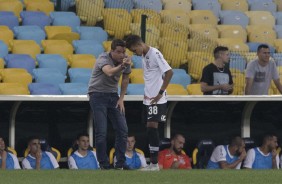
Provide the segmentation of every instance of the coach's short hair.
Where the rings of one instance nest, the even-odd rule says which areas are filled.
[[[120,39],[114,39],[111,44],[111,50],[115,50],[118,46],[125,47],[126,46],[124,41]]]
[[[228,51],[229,50],[228,47],[223,46],[219,46],[215,48],[213,52],[214,58],[217,59],[219,57],[219,53],[224,51]]]
[[[126,42],[126,48],[129,48],[139,43],[143,42],[140,36],[136,35],[131,35],[127,37]]]

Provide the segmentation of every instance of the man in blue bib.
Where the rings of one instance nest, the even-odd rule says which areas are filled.
[[[8,151],[6,146],[5,143],[4,139],[0,136],[0,166],[2,170],[9,169],[21,169],[19,163],[19,162],[16,156]]]
[[[220,145],[215,148],[208,163],[207,168],[208,169],[240,169],[242,161],[243,161],[246,156],[245,145],[244,141],[242,138],[238,137],[233,137],[229,145]]]
[[[278,147],[277,140],[277,136],[273,134],[266,134],[263,138],[262,146],[251,149],[247,152],[247,156],[244,162],[244,168],[253,169],[278,169],[279,167],[279,157],[276,151],[277,145]]]
[[[89,147],[90,147],[89,142],[89,135],[86,133],[82,133],[77,136],[76,143],[78,148],[77,149],[68,159],[68,164],[70,169],[98,169],[99,167],[98,161],[97,160],[96,151],[90,150]]]

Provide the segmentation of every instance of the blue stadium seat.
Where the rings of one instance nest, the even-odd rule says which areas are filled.
[[[143,1],[137,0],[133,0],[135,9],[151,9],[156,11],[159,12],[162,10],[162,4],[161,0],[141,0]]]
[[[8,49],[7,45],[1,40],[0,41],[0,58],[3,58],[8,55],[9,52]]]
[[[240,70],[241,72],[245,72],[244,71],[246,67],[246,60],[244,59],[230,59],[229,64],[229,68],[236,69]]]
[[[20,15],[22,19],[22,25],[36,25],[40,27],[43,31],[45,26],[49,26],[51,24],[51,20],[49,16],[48,16],[43,12],[27,11],[22,11]]]
[[[133,55],[131,58],[134,68],[142,68],[142,57],[141,56]]]
[[[273,14],[276,20],[276,25],[282,25],[282,12],[277,12],[273,13]]]
[[[260,44],[264,44],[263,43],[249,42],[245,43],[249,46],[249,52],[257,52],[257,49]],[[271,57],[273,54],[274,52],[275,54],[275,48],[269,45]]]
[[[191,76],[187,74],[180,71],[181,72],[177,72],[180,70],[174,70],[174,72],[172,78],[170,82],[172,84],[178,84],[182,85],[186,90],[187,85],[191,84]]]
[[[51,22],[53,26],[67,26],[71,27],[73,32],[76,32],[76,29],[79,25],[80,27],[80,19],[79,17],[74,14],[76,13],[70,12],[51,12],[50,14]]]
[[[19,21],[17,16],[15,16],[13,12],[0,11],[0,25],[8,26],[12,31],[15,26],[19,26]]]
[[[221,24],[234,25],[241,25],[244,29],[249,24],[249,20],[248,16],[244,13],[240,11],[226,10],[225,11],[221,11],[219,17],[220,15]]]
[[[280,25],[275,25],[274,30],[276,31],[277,39],[282,39],[282,24]],[[281,17],[282,19],[282,16]],[[281,21],[281,23],[282,23],[282,22]]]
[[[65,95],[86,95],[88,91],[88,84],[84,83],[66,83],[62,84],[59,84],[59,88],[60,88],[62,94]]]
[[[67,62],[65,58],[58,54],[39,54],[36,56],[36,60],[38,61],[39,68],[53,68],[57,69],[64,75],[66,75],[67,71]]]
[[[144,95],[144,84],[135,84],[132,83],[128,84],[128,85],[126,93],[128,95]]]
[[[75,40],[74,42],[73,40],[73,45],[76,54],[89,54],[93,55],[97,58],[98,58],[100,54],[104,52],[104,47],[98,41],[92,40]]]
[[[41,46],[41,41],[45,39],[46,37],[46,35],[44,31],[38,26],[34,26],[30,25],[32,26],[18,26],[14,27],[14,31],[16,39],[21,40],[34,40],[37,44]]]
[[[83,83],[88,84],[92,73],[92,69],[80,68],[70,68],[68,71],[68,73],[70,78],[70,82],[73,83]]]
[[[273,57],[276,62],[277,67],[278,66],[282,66],[282,53],[275,53],[274,52]]]
[[[58,86],[52,84],[38,83],[30,83],[28,87],[31,95],[61,95],[61,92]]]
[[[132,0],[104,0],[105,6],[105,8],[114,8],[125,9],[129,12],[133,9],[134,5]]]
[[[43,83],[52,84],[58,86],[58,84],[64,83],[66,78],[58,69],[50,68],[38,68],[33,70],[33,75],[36,83]]]
[[[80,35],[80,40],[95,40],[102,44],[103,42],[108,40],[108,35],[106,31],[105,31],[100,27],[80,26],[78,28],[77,26],[77,31]]]
[[[177,69],[175,68],[171,70],[175,73],[176,73],[184,75],[188,73],[183,69]]]
[[[61,10],[63,11],[65,11],[70,10],[68,9],[72,7],[75,6],[75,0],[61,0]],[[55,3],[55,8],[56,6],[56,1],[58,0],[51,0]]]
[[[35,69],[36,64],[35,60],[29,55],[25,54],[9,54],[5,57],[4,58],[7,68],[23,68],[27,70],[30,74],[32,74],[34,67]]]
[[[251,1],[253,0],[249,1],[248,0],[249,6],[249,11],[264,11],[275,12],[277,11],[277,7],[276,3],[272,2],[272,0],[265,0],[263,1],[259,0]]]
[[[217,0],[204,0],[206,1],[198,0],[194,0],[193,2],[192,0],[193,9],[196,10],[211,10],[217,18],[218,16],[219,18],[219,13],[221,9],[221,6]]]

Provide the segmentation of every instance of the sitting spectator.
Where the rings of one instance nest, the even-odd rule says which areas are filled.
[[[239,169],[241,168],[241,164],[242,162],[245,158],[246,157],[245,144],[243,139],[239,137],[233,137],[229,145],[220,145],[215,148],[208,163],[207,168],[208,169]]]
[[[47,151],[42,151],[40,141],[41,140],[37,137],[31,137],[28,142],[28,145],[29,153],[27,157],[23,159],[22,164],[23,168],[26,169],[38,169],[36,170],[45,169],[54,169],[59,168],[58,162],[52,153]]]
[[[248,95],[268,95],[268,91],[271,84],[272,79],[274,83],[280,93],[282,93],[282,86],[280,82],[279,75],[279,74],[277,70],[275,62],[272,60],[270,60],[270,50],[268,45],[262,44],[258,46],[257,53],[258,59],[255,60],[248,63],[246,71],[246,79],[245,94]]]
[[[214,57],[215,59],[213,63],[211,63],[204,67],[202,74],[201,83],[201,91],[202,91],[204,95],[227,95],[232,93],[233,89],[233,82],[230,70],[229,69],[226,65],[229,61],[229,56],[228,47],[219,46],[214,49]]]
[[[76,141],[76,145],[77,149],[75,149],[76,151],[72,153],[70,157],[68,159],[68,164],[70,169],[98,169],[99,167],[98,161],[97,160],[96,151],[93,151],[93,149],[89,144],[89,136],[87,133],[83,133],[78,135]]]
[[[16,156],[8,151],[7,147],[6,147],[4,139],[0,136],[0,162],[1,168],[2,170],[9,169],[21,169],[19,163],[19,162]]]
[[[176,134],[172,139],[170,148],[165,149],[159,152],[158,159],[158,161],[160,169],[191,169],[191,163],[189,157],[184,153],[182,149],[183,149],[185,143],[185,139],[183,135],[179,134]]]
[[[278,146],[277,142],[277,138],[278,137],[273,134],[268,134],[263,137],[263,141],[261,146],[259,147],[254,148],[250,149],[247,153],[247,156],[244,162],[244,168],[253,169],[278,169],[279,167],[279,157],[276,151],[277,146]]]
[[[135,136],[131,135],[129,135],[127,139],[127,146],[125,154],[126,158],[126,163],[129,167],[131,169],[138,169],[143,168],[147,166],[146,160],[143,154],[138,153],[135,149],[135,142],[136,144]],[[116,156],[114,159],[114,160],[116,164]]]

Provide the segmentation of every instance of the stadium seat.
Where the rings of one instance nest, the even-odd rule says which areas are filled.
[[[111,148],[109,155],[109,161],[110,165],[113,165],[114,163],[115,152],[115,148]],[[145,155],[143,151],[141,149],[137,148],[135,148],[135,151],[140,154],[144,156]]]
[[[188,92],[187,91],[182,85],[178,84],[169,84],[166,90],[167,90],[167,94],[170,95],[188,95]]]
[[[123,38],[131,33],[130,28],[130,24],[132,20],[131,16],[126,10],[122,9],[105,9],[103,14],[104,22],[104,28],[107,33],[112,36],[113,36],[118,39],[123,39]]]
[[[213,62],[214,58],[211,54],[207,54],[206,52],[191,52],[187,54],[188,64],[188,72],[190,76],[194,79],[198,81],[201,77],[202,75],[202,71],[205,66],[212,62]]]
[[[0,95],[29,95],[30,93],[27,86],[23,84],[17,83],[0,83]]]
[[[3,69],[4,69],[5,64],[3,63],[5,63],[3,59],[1,57],[0,60],[0,70]],[[0,76],[0,81],[1,79],[1,74]]]
[[[71,11],[73,7],[74,9],[76,5],[76,0],[62,0],[61,6],[61,10],[64,11]]]
[[[49,16],[47,16],[44,12],[28,11],[24,11],[20,13],[20,15],[22,19],[22,25],[26,26],[29,25],[39,26],[43,31],[45,26],[49,26],[51,24],[51,20]]]
[[[12,149],[14,148],[8,147],[7,146],[7,151],[11,153],[16,156],[17,156],[17,154],[16,150]]]
[[[143,68],[142,70],[142,68],[134,69],[136,68],[132,69],[131,73],[130,74],[130,79],[131,83],[140,84],[144,84]]]
[[[34,59],[29,55],[25,54],[8,54],[5,58],[4,57],[5,61],[7,68],[21,68],[26,69],[31,75],[33,70],[34,69],[36,64]]]
[[[161,37],[166,38],[173,38],[177,40],[187,40],[188,38],[189,33],[189,29],[186,27],[182,25],[178,24],[163,23],[162,25],[161,23],[160,29]]]
[[[132,83],[128,84],[128,85],[126,93],[128,95],[144,95],[144,89],[145,85],[143,84],[137,84]]]
[[[203,95],[203,92],[201,90],[201,84],[197,83],[193,83],[195,84],[190,84],[186,87],[187,89],[188,95]]]
[[[279,25],[281,25],[282,27],[282,10],[281,12],[277,12],[273,13],[274,16],[276,20],[276,26]]]
[[[196,38],[202,36],[203,36],[213,39],[217,39],[218,37],[218,32],[216,28],[215,27],[215,26],[208,24],[192,24],[189,26],[190,30],[190,37],[191,39]]]
[[[9,11],[14,13],[14,15],[18,17],[19,19],[20,17],[20,12],[24,11],[23,10],[23,4],[19,1],[0,1],[0,11]]]
[[[133,0],[134,4],[134,7],[137,9],[149,9],[153,10],[157,12],[160,12],[162,9],[162,4],[161,0],[143,0],[141,1],[137,0]]]
[[[14,38],[14,34],[13,33],[7,26],[0,26],[0,40],[4,42],[7,46],[9,51],[11,50],[10,43]]]
[[[281,51],[282,53],[282,39],[276,39],[274,42],[274,46],[276,50],[276,52],[280,53]]]
[[[274,0],[274,1],[277,5],[277,11],[281,12],[282,10],[282,1],[278,0]]]
[[[174,68],[180,68],[178,67],[182,64],[185,64],[187,61],[186,57],[188,50],[188,42],[184,40],[185,41],[180,41],[166,38],[161,40],[160,41],[160,49],[164,57],[173,69]],[[178,53],[177,55],[174,53]]]
[[[94,40],[75,40],[74,42],[73,40],[73,45],[76,54],[90,54],[94,56],[96,57],[94,58],[98,58],[100,54],[104,52],[104,47],[98,42]]]
[[[41,46],[41,41],[45,39],[46,37],[46,35],[44,31],[38,26],[17,26],[13,28],[15,29],[14,30],[15,36],[17,40],[34,40],[37,44]]]
[[[142,15],[146,15],[147,16],[146,23],[148,25],[153,25],[159,28],[161,23],[161,19],[160,14],[159,14],[153,10],[147,9],[132,9],[132,11],[130,13],[132,17],[133,21],[133,23],[141,23],[141,19]]]
[[[78,26],[80,26],[80,18],[73,13],[72,15],[71,12],[51,12],[50,15],[52,21],[52,25],[55,26],[67,26],[71,27],[73,33],[74,32],[75,32]]]
[[[189,39],[188,41],[189,47],[189,51],[194,52],[212,52],[217,45],[217,42],[208,38],[202,37],[198,37],[195,39]]]
[[[63,17],[73,17],[77,15],[73,12],[65,11],[55,11],[50,13],[51,22],[53,23],[53,22],[56,18]]]
[[[235,73],[231,73],[232,75],[233,85],[234,83],[232,95],[244,95],[245,82],[245,75],[242,73],[238,73],[239,72]],[[240,69],[239,71],[241,72]]]
[[[14,27],[19,25],[19,20],[17,16],[15,16],[13,12],[10,12],[6,11],[8,12],[3,11],[5,12],[0,12],[0,25],[9,27],[12,31]]]
[[[80,26],[78,28],[77,26],[77,31],[80,35],[80,40],[95,40],[102,44],[103,42],[108,40],[108,35],[106,31],[105,31],[100,27]]]
[[[207,139],[199,141],[196,147],[193,151],[193,153],[192,158],[194,167],[198,169],[205,169],[211,156],[213,151],[215,147],[215,145],[213,141],[209,139]]]
[[[28,87],[31,95],[61,95],[61,92],[58,86],[57,85],[41,83],[30,83]]]
[[[32,83],[32,75],[28,73],[25,69],[13,68],[7,68],[2,71],[2,82],[7,83],[18,83],[22,84],[26,86],[31,83]]]
[[[276,33],[271,27],[265,26],[251,26],[251,25],[247,27],[248,37],[248,41],[251,42],[267,43],[268,44],[271,46],[273,46],[276,38]]]
[[[61,56],[62,55],[56,54],[38,54],[36,57],[37,62],[38,60],[38,64],[39,68],[52,68],[57,69],[63,74],[61,75],[66,75],[67,71],[67,63],[66,59]]]
[[[228,47],[229,49],[229,51],[236,52],[249,52],[249,48],[247,44],[244,43],[241,39],[235,38],[219,38],[218,41],[218,45]]]
[[[43,2],[45,1],[41,2],[32,1],[30,2],[26,5],[26,11],[39,11],[44,12],[47,16],[51,15],[49,14],[54,11],[54,3],[49,1]]]
[[[168,1],[164,4],[164,8],[162,9],[167,10],[165,9],[170,10],[183,10],[188,13],[189,12],[191,11],[192,7],[192,6],[191,2],[190,2],[186,0],[178,0],[176,1]]]
[[[47,35],[47,38],[50,40],[65,40],[69,43],[70,43],[71,45],[74,40],[78,40],[80,39],[80,35],[78,33],[72,32],[72,31],[71,27],[67,26],[45,26],[45,30]]]
[[[190,23],[190,18],[188,13],[183,10],[162,10],[160,14],[161,16],[162,22],[165,23],[175,24],[177,25],[179,24],[183,26],[188,26]]]
[[[245,12],[246,14],[249,18],[249,25],[260,25],[272,27],[275,25],[275,19],[274,17],[270,12],[266,11],[249,11]]]
[[[231,10],[220,11],[220,20],[221,24],[228,25],[241,25],[244,29],[249,23],[249,19],[247,15],[244,12]]]
[[[83,23],[84,21],[87,26],[95,26],[97,22],[103,20],[102,12],[104,8],[104,1],[102,0],[88,1],[90,0],[76,0],[76,10],[77,14],[80,18]]]
[[[129,12],[131,12],[132,8],[133,10],[134,4],[132,0],[104,0],[105,6],[105,8],[109,8],[124,9],[128,11]]]
[[[247,0],[221,0],[221,10],[232,10],[239,11],[243,12],[248,11],[248,5]]]
[[[7,56],[9,51],[8,52],[8,47],[4,42],[0,40],[0,58],[5,58],[3,57]]]
[[[193,24],[206,24],[217,25],[218,21],[218,19],[213,13],[211,10],[194,10],[189,13],[190,19],[190,23]]]
[[[69,70],[68,68],[68,73],[70,78],[70,82],[73,83],[81,83],[88,84],[92,73],[92,69],[82,68],[70,68]]]
[[[255,1],[249,4],[249,11],[264,11],[275,12],[277,11],[277,7],[276,3],[275,3],[271,1],[268,2],[264,1]]]
[[[133,64],[133,68],[142,68],[142,56],[133,55],[131,58]]]
[[[159,44],[158,42],[160,35],[160,31],[156,26],[147,24],[149,25],[146,25],[146,38],[145,43],[149,45],[156,48],[159,48]],[[141,25],[137,23],[133,23],[130,25],[131,33],[133,34],[141,36]]]
[[[247,42],[247,34],[246,29],[239,25],[218,25],[217,28],[219,34],[219,38],[235,38],[242,39],[243,42]]]
[[[212,11],[215,16],[218,17],[219,17],[219,13],[221,9],[221,6],[218,1],[192,1],[194,11],[195,10],[208,10]]]
[[[95,65],[96,59],[93,55],[87,54],[74,54],[69,57],[69,63],[71,64],[69,64],[71,68],[88,68],[93,69],[94,65]]]
[[[273,58],[276,62],[276,66],[279,67],[277,66],[282,66],[282,53],[274,53],[272,57],[273,57]]]
[[[33,70],[33,75],[36,83],[43,83],[57,85],[58,87],[58,84],[65,83],[66,76],[61,73],[58,69],[52,68],[38,68]]]
[[[63,96],[64,95],[87,95],[88,91],[88,84],[84,83],[65,83],[63,84],[59,84],[59,88]]]
[[[249,138],[243,138],[243,139],[245,143],[245,148],[246,152],[250,149],[256,147],[257,146],[254,140],[255,139]]]
[[[44,50],[44,54],[59,54],[63,56],[66,59],[71,55],[73,54],[73,49],[72,45],[65,40],[42,40],[42,46]]]
[[[181,70],[179,69],[174,69],[173,71],[173,75],[171,79],[170,84],[179,84],[183,86],[185,89],[187,86],[187,85],[191,84],[191,77],[188,73],[187,75],[186,72],[184,73],[178,70]]]
[[[41,49],[39,45],[33,40],[15,40],[11,42],[10,42],[12,50],[12,54],[27,54],[31,56],[34,60],[36,57],[36,55],[41,53]]]

